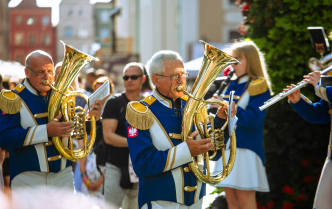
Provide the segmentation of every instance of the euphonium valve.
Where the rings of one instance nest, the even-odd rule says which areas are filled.
[[[85,112],[86,114],[88,108],[76,107],[75,102],[75,97],[83,97],[88,105],[88,96],[83,93],[69,91],[68,89],[73,81],[77,76],[80,70],[87,64],[93,61],[98,61],[98,59],[79,51],[76,49],[62,42],[65,50],[63,64],[58,78],[54,85],[50,84],[47,80],[42,84],[50,86],[53,90],[50,96],[48,110],[48,119],[51,120],[60,113],[62,114],[63,121],[67,122],[70,121],[73,123],[74,129],[71,133],[71,137],[67,138],[55,137],[51,138],[53,143],[61,155],[66,158],[73,161],[78,161],[87,155],[91,150],[95,140],[96,134],[96,124],[95,117],[91,116],[91,128],[90,137],[87,136],[85,123],[86,117]],[[83,148],[77,150],[73,150],[73,139],[83,139]]]
[[[204,47],[204,57],[201,69],[190,93],[189,93],[184,90],[184,86],[175,87],[178,92],[182,91],[189,96],[184,109],[182,125],[183,141],[185,141],[192,132],[192,125],[194,121],[201,138],[207,138],[211,137],[215,146],[212,156],[210,156],[209,152],[203,154],[192,158],[193,162],[189,164],[189,168],[198,180],[213,185],[220,183],[230,172],[234,166],[236,151],[236,142],[235,131],[232,133],[228,133],[232,136],[230,138],[231,144],[230,153],[230,157],[226,165],[225,155],[224,130],[227,125],[227,121],[221,129],[214,129],[212,116],[207,115],[206,105],[210,103],[216,103],[220,105],[225,105],[218,100],[212,99],[205,101],[203,98],[213,82],[218,76],[228,65],[238,63],[239,61],[222,51],[200,40]],[[222,154],[224,169],[220,173],[215,175],[210,172],[210,167],[209,160],[214,157],[218,149],[222,149]],[[205,159],[206,171],[205,175],[205,169],[202,169],[201,162]]]

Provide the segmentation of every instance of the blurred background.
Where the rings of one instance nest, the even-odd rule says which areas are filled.
[[[6,72],[5,68],[14,72],[6,73],[0,72],[3,76],[5,81],[17,82],[17,80],[24,77],[23,68],[25,57],[32,51],[38,49],[44,50],[52,56],[55,63],[62,61],[64,50],[60,40],[88,54],[98,57],[100,61],[92,64],[86,68],[105,69],[114,82],[116,92],[122,91],[123,87],[121,78],[123,68],[127,63],[135,61],[145,63],[156,51],[168,49],[179,52],[185,63],[196,59],[200,59],[188,66],[190,70],[198,72],[203,54],[203,49],[198,40],[203,40],[212,44],[219,48],[224,48],[232,41],[241,37],[237,30],[239,22],[243,19],[239,8],[235,6],[235,0],[211,0],[207,1],[199,0],[86,0],[1,0],[0,7],[1,14],[0,19],[0,58],[0,69]],[[195,77],[197,73],[191,71],[191,77]]]

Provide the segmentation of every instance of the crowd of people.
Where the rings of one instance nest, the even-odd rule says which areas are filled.
[[[100,88],[105,82],[109,81],[110,92],[108,96],[95,102],[87,114],[96,118],[96,138],[92,151],[78,162],[69,161],[60,154],[52,142],[52,137],[62,137],[64,145],[68,147],[68,138],[74,128],[72,122],[63,121],[61,113],[50,120],[47,115],[51,88],[45,82],[53,83],[60,79],[65,79],[61,75],[62,63],[54,64],[52,58],[45,52],[38,50],[27,55],[25,63],[25,79],[11,90],[2,90],[0,96],[0,169],[3,174],[0,179],[1,190],[12,199],[11,204],[17,208],[31,208],[38,197],[45,197],[44,205],[38,207],[55,207],[67,202],[74,192],[84,194],[90,203],[101,208],[119,208],[126,209],[145,208],[157,208],[197,209],[202,207],[202,200],[206,193],[206,185],[197,179],[190,169],[190,162],[214,148],[215,142],[210,138],[199,136],[194,126],[190,135],[183,141],[182,126],[185,106],[189,98],[180,89],[185,89],[187,76],[181,56],[177,52],[165,50],[155,53],[145,66],[141,63],[128,63],[123,70],[124,92],[115,92],[113,83],[105,70],[87,69],[84,85],[82,76],[77,76],[71,85],[71,90],[89,95]],[[263,132],[266,110],[260,112],[259,108],[272,94],[271,86],[262,54],[254,43],[245,41],[233,44],[230,54],[240,62],[232,65],[236,76],[222,93],[223,97],[215,96],[223,105],[211,104],[217,109],[213,117],[215,130],[224,126],[227,116],[225,111],[231,105],[231,117],[238,117],[235,129],[237,140],[236,159],[232,173],[216,186],[224,188],[229,209],[256,209],[256,192],[270,192],[265,167]],[[305,77],[307,82],[315,86],[317,93],[323,100],[318,104],[314,104],[303,98],[298,91],[289,95],[289,103],[305,120],[325,123],[329,121],[324,113],[329,110],[330,89],[319,86],[320,73],[316,72]],[[324,186],[324,182],[320,182],[316,197],[316,204],[323,204],[330,189]],[[216,156],[215,173],[223,169],[222,152],[218,150]],[[76,106],[86,107],[87,102],[80,97],[75,97]],[[234,103],[230,105],[227,98],[234,90]],[[77,149],[82,147],[82,140],[73,143]],[[225,157],[229,158],[229,141],[226,145]],[[225,129],[225,138],[232,134]],[[22,204],[22,195],[24,195],[26,204]]]

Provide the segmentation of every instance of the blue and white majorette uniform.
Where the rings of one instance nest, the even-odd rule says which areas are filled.
[[[238,122],[235,130],[237,143],[236,158],[235,163],[232,171],[221,183],[215,186],[233,188],[243,190],[252,190],[264,192],[268,192],[269,188],[265,168],[265,159],[263,141],[263,130],[266,110],[260,112],[259,108],[264,102],[270,98],[270,92],[266,81],[263,77],[252,81],[249,80],[249,76],[246,74],[233,81],[231,81],[228,87],[224,92],[224,98],[227,102],[231,91],[235,91],[234,96],[234,102],[236,102]],[[222,170],[222,158],[215,165],[214,171]],[[230,151],[228,148],[225,152],[228,161]]]
[[[0,147],[9,150],[10,158],[10,172],[11,186],[13,191],[17,190],[21,187],[28,187],[35,190],[39,184],[44,188],[53,187],[55,190],[64,188],[73,190],[73,185],[72,162],[61,156],[53,144],[50,137],[48,137],[46,125],[48,122],[48,103],[49,91],[46,97],[40,95],[36,89],[30,84],[27,77],[22,85],[21,83],[12,90],[2,90],[0,98]],[[68,144],[68,139],[64,138],[64,144]],[[39,192],[46,192],[47,190]]]
[[[295,104],[289,103],[300,116],[308,122],[318,124],[328,124],[331,120],[332,112],[331,107],[332,109],[331,101],[332,103],[332,87],[323,87],[319,85],[315,85],[315,91],[316,95],[321,98],[320,102],[313,103],[308,99],[302,95],[300,101]],[[331,155],[332,143],[332,134],[330,134],[327,157],[323,168],[318,186],[316,192],[313,208],[318,209],[324,209],[331,208],[332,202],[331,196],[332,192],[332,159]],[[332,129],[332,122],[331,124],[331,131]]]
[[[181,103],[181,109],[175,109],[173,100],[159,93],[157,89],[149,96],[140,102],[133,102],[128,104],[126,113],[127,125],[127,137],[130,154],[134,170],[139,178],[139,192],[138,196],[139,208],[180,208],[201,209],[202,203],[202,199],[206,192],[206,188],[205,184],[197,180],[189,170],[188,165],[192,160],[190,151],[186,142],[182,142],[182,125],[183,111],[187,98],[184,96],[175,101]],[[224,124],[225,120],[215,117],[215,127],[220,127]],[[225,139],[228,139],[228,133],[225,133]],[[218,157],[222,156],[219,151]]]

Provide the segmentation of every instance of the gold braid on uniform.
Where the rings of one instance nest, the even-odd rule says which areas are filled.
[[[22,85],[20,84],[17,86],[12,90],[2,90],[0,93],[0,108],[4,113],[9,114],[15,114],[19,112],[22,107],[21,100],[19,96],[18,95],[21,91],[25,89],[26,88]]]
[[[128,103],[126,111],[126,119],[129,124],[134,127],[141,130],[146,130],[152,127],[154,123],[154,116],[149,107],[152,103],[156,101],[155,97],[149,96],[139,102],[135,101],[131,102]]]
[[[255,96],[263,93],[267,91],[268,90],[268,86],[265,78],[261,77],[258,78],[250,82],[248,89],[248,92],[250,96]]]

